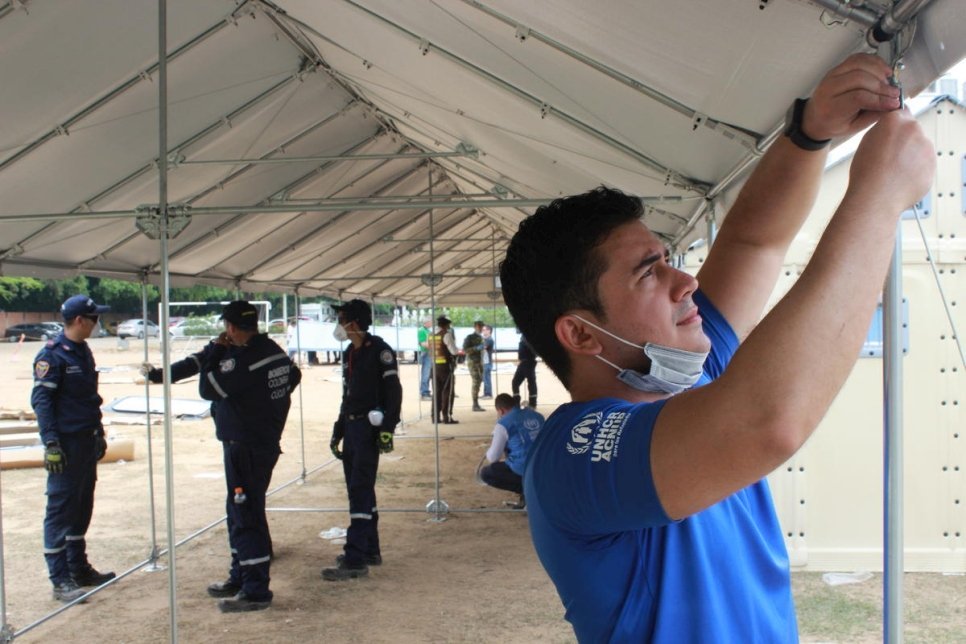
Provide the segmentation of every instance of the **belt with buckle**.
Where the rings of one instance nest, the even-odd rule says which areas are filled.
[[[366,419],[367,421],[367,414],[359,414],[355,415],[351,414],[347,414],[346,416],[348,420],[352,421],[357,420],[361,420]]]

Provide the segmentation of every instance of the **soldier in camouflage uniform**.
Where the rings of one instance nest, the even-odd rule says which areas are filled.
[[[466,336],[463,343],[463,350],[466,357],[466,362],[471,378],[471,393],[473,404],[472,411],[485,411],[479,404],[479,393],[483,375],[483,364],[484,340],[481,334],[483,327],[483,321],[475,321],[474,326],[474,332]]]

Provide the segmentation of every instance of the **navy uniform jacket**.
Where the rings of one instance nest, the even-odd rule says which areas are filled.
[[[60,435],[84,431],[103,433],[100,405],[104,402],[98,392],[98,377],[92,352],[86,342],[76,343],[60,334],[39,351],[34,362],[34,385],[31,396],[31,404],[37,416],[41,438],[44,443],[58,440]]]
[[[379,337],[367,333],[358,351],[351,343],[343,353],[343,398],[340,413],[340,418],[347,421],[349,415],[356,416],[363,416],[373,409],[382,409],[385,418],[379,431],[393,432],[400,419],[402,394],[395,351]]]
[[[199,392],[202,398],[213,401],[212,406],[217,438],[222,441],[235,441],[250,445],[277,449],[290,407],[290,394],[300,382],[301,372],[289,358],[286,352],[265,334],[257,334],[244,346],[227,346],[211,342],[201,351],[171,365],[172,380],[176,381],[200,372]],[[153,370],[148,377],[154,382],[160,382],[162,377],[160,370]]]
[[[529,343],[522,337],[518,347],[518,360],[522,363],[535,366],[537,357]]]

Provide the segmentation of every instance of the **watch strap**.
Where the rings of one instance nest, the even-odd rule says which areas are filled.
[[[797,98],[792,104],[789,109],[786,116],[786,127],[783,134],[790,139],[793,144],[802,149],[808,151],[815,151],[820,150],[829,145],[831,139],[821,140],[815,140],[803,132],[802,127],[805,106],[808,99]]]

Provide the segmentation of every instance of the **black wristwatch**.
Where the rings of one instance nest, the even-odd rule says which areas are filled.
[[[807,151],[815,151],[820,150],[829,145],[831,139],[821,140],[817,140],[813,139],[803,132],[802,127],[805,106],[808,99],[797,98],[790,107],[786,115],[786,127],[783,133],[788,138],[798,147]]]

